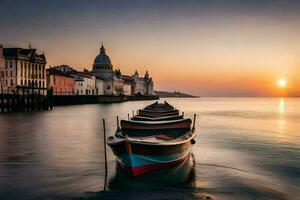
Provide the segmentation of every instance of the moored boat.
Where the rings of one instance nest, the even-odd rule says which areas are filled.
[[[195,133],[194,128],[177,137],[173,137],[169,135],[162,134],[158,135],[154,135],[147,137],[120,137],[121,133],[116,133],[116,136],[109,137],[107,142],[117,157],[117,162],[125,169],[129,170],[133,176],[137,176],[145,173],[182,162],[189,155],[191,147],[194,142]]]
[[[141,136],[150,135],[154,135],[159,134],[164,131],[169,130],[169,132],[173,131],[174,135],[178,135],[177,131],[182,130],[186,131],[191,129],[191,123],[192,123],[191,119],[179,119],[177,120],[156,121],[141,121],[125,120],[121,120],[121,129],[124,134],[130,136],[140,135]]]
[[[149,112],[141,110],[139,110],[138,114],[139,116],[152,117],[161,117],[166,116],[179,115],[179,110],[175,110],[166,112]]]
[[[132,117],[131,120],[138,121],[159,121],[172,120],[183,119],[183,115],[173,115],[169,116],[155,117],[148,117],[136,115],[137,116]]]

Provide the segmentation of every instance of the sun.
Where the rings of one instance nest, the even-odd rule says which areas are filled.
[[[280,88],[284,88],[286,85],[286,80],[284,79],[279,79],[278,81],[278,85]]]

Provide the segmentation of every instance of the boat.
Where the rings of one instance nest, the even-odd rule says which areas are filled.
[[[125,120],[121,120],[121,126],[120,130],[121,130],[123,135],[134,136],[141,136],[156,135],[161,133],[162,132],[166,131],[175,134],[173,135],[177,135],[179,134],[183,131],[190,130],[192,121],[190,120],[192,119],[179,119],[175,120],[155,121],[141,121]]]
[[[169,103],[165,101],[164,103],[158,103],[158,101],[156,101],[156,102],[150,105],[145,107],[144,109],[153,110],[157,110],[170,109],[174,109],[174,107],[169,104]]]
[[[148,117],[137,115],[131,118],[131,120],[138,121],[159,121],[172,120],[183,119],[184,115],[183,114],[181,115],[173,115],[169,116],[155,117]]]
[[[181,184],[188,185],[193,185],[195,180],[195,165],[194,156],[192,152],[185,160],[177,165],[173,165],[167,168],[163,168],[149,172],[150,173],[145,173],[132,179],[131,172],[123,169],[117,161],[116,166],[116,172],[109,182],[108,186],[110,190],[120,190],[120,187],[122,190],[135,189],[145,189],[154,188],[152,189],[168,186],[174,188],[174,185],[178,185],[180,187]]]
[[[164,134],[157,135],[153,135],[146,137],[131,137],[127,136],[121,137],[122,134],[116,132],[116,136],[110,136],[107,141],[107,143],[111,148],[113,152],[117,157],[117,161],[121,167],[130,172],[132,176],[138,176],[148,172],[160,169],[165,167],[174,165],[182,162],[189,156],[192,144],[194,144],[194,139],[196,135],[194,128],[177,137],[172,136]],[[118,132],[122,130],[117,130]]]
[[[166,112],[150,112],[142,110],[139,110],[138,112],[138,116],[151,117],[161,117],[166,116],[179,115],[179,110],[175,110]]]

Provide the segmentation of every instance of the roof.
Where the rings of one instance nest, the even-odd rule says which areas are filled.
[[[125,75],[121,75],[121,78],[127,83],[132,83],[134,80],[131,76]]]
[[[111,61],[108,55],[106,55],[105,48],[104,49],[103,44],[100,49],[100,54],[95,58],[94,63],[95,64],[107,64],[111,65]]]
[[[72,76],[68,74],[54,68],[50,68],[48,69],[47,70],[47,74],[50,75],[55,75],[64,76],[70,78],[74,78]]]
[[[3,51],[4,56],[7,58],[16,58],[30,61],[31,62],[37,62],[41,63],[46,64],[46,58],[44,54],[37,54],[37,53],[36,49],[32,49],[14,48],[4,48]]]

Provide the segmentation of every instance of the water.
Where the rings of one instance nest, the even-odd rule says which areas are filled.
[[[102,192],[105,183],[104,178],[102,118],[106,118],[108,135],[113,135],[116,128],[116,114],[121,118],[127,118],[127,113],[147,105],[154,101],[144,101],[99,105],[87,105],[56,107],[52,112],[26,113],[13,113],[0,115],[0,199],[120,199],[162,199],[196,199],[207,195],[213,199],[275,199],[300,199],[300,99],[237,99],[203,98],[201,99],[167,99],[170,103],[185,112],[185,116],[192,117],[193,113],[197,113],[198,117],[196,125],[197,135],[197,143],[193,146],[192,157],[180,166],[135,179],[129,177],[117,168],[114,156],[108,147],[108,175],[106,188],[108,192]]]

